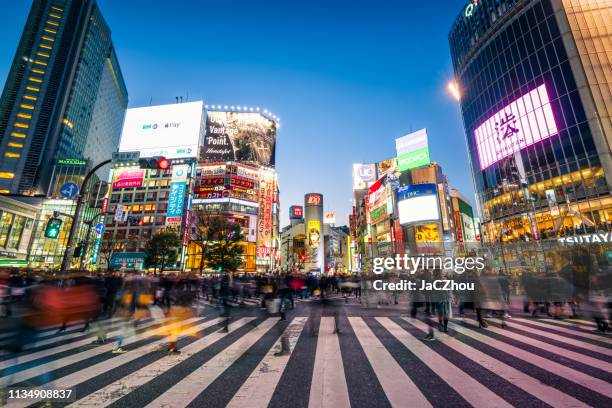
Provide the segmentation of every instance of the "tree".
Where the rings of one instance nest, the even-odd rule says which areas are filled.
[[[99,253],[101,257],[105,260],[107,270],[111,269],[110,268],[110,261],[114,252],[120,249],[119,247],[123,244],[123,240],[118,239],[112,232],[106,231],[102,237],[100,243]]]
[[[153,267],[156,272],[158,267],[163,271],[166,265],[175,264],[178,258],[181,242],[179,237],[174,231],[163,231],[153,236],[147,243],[145,249],[146,255],[145,262],[147,267]]]
[[[196,233],[201,238],[197,241],[202,249],[202,261],[200,265],[200,272],[205,265],[216,270],[233,271],[239,270],[243,263],[243,247],[241,243],[244,238],[241,232],[241,227],[238,223],[232,222],[224,216],[217,214],[200,214],[197,227],[195,227]]]

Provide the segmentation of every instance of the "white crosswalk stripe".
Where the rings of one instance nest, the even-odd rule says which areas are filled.
[[[490,356],[447,335],[442,335],[442,342],[455,350],[464,356],[481,365],[497,375],[510,381],[517,386],[544,402],[552,406],[583,407],[589,406],[581,402],[572,397],[544,384],[538,380]],[[403,318],[408,322],[424,332],[428,332],[429,326],[420,320],[409,318]]]
[[[72,333],[44,338],[44,346],[53,346],[54,342],[68,342],[43,350],[25,350],[19,357],[17,371],[11,375],[0,371],[0,380],[10,384],[43,382],[41,375],[50,370],[58,374],[40,387],[77,390],[77,400],[70,404],[70,408],[105,407],[112,404],[154,407],[181,407],[197,404],[209,389],[220,390],[217,378],[230,379],[242,361],[250,361],[248,367],[220,399],[224,405],[233,408],[263,408],[286,400],[282,391],[289,386],[310,407],[350,407],[357,394],[349,381],[356,377],[345,370],[354,367],[366,367],[379,384],[370,392],[377,392],[378,401],[387,400],[392,407],[426,407],[457,402],[456,394],[475,407],[507,407],[521,403],[526,398],[556,407],[609,406],[612,384],[608,381],[612,368],[609,344],[565,325],[527,318],[514,318],[508,323],[520,331],[504,330],[492,324],[481,330],[472,319],[450,319],[450,334],[436,333],[436,343],[426,343],[419,336],[427,333],[431,325],[420,319],[379,316],[298,316],[286,321],[259,315],[240,317],[230,323],[228,333],[214,330],[224,321],[222,317],[193,317],[180,321],[146,322],[124,339],[125,354],[111,354],[114,343],[83,349],[82,333]],[[178,355],[158,355],[170,332],[177,331],[182,354]],[[342,355],[355,355],[340,347],[347,344],[359,348],[365,357],[359,364],[347,364]],[[39,400],[8,402],[7,407],[27,407]],[[296,363],[306,375],[296,377],[288,368],[296,367]],[[0,361],[0,369],[11,368],[13,358]],[[119,332],[113,320],[107,322],[111,335]],[[414,364],[427,368],[430,379],[424,381],[423,374]],[[156,378],[163,378],[166,384],[161,390],[155,383]],[[502,382],[511,383],[514,388],[490,386]],[[152,393],[138,404],[140,393]],[[90,343],[95,334],[91,332],[86,341]],[[93,362],[85,368],[83,363],[93,358]],[[566,365],[559,362],[559,358],[569,359]],[[336,332],[336,323],[344,328]]]
[[[415,407],[430,407],[432,406],[427,399],[397,362],[395,360],[361,318],[357,317],[349,317],[349,320],[358,340],[368,359],[392,406],[402,406],[407,395],[411,395],[411,404]]]
[[[542,321],[534,319],[513,318],[511,322],[517,322],[521,324],[526,323],[547,329],[555,330],[574,337],[589,339],[608,344],[612,344],[612,340],[609,336],[597,334],[589,333],[582,331],[572,329],[571,327],[576,327],[576,325],[570,322],[560,321],[548,321],[544,320]],[[567,326],[565,327],[559,327],[561,326]]]
[[[199,368],[187,376],[147,406],[148,408],[159,407],[165,407],[186,406],[194,399],[226,369],[242,356],[244,352],[257,342],[268,330],[278,322],[278,319],[274,318],[264,321],[219,354]]]
[[[282,351],[281,338],[276,342],[253,372],[237,392],[226,408],[266,408],[281,377],[298,340],[307,321],[307,317],[297,317],[293,321],[287,328],[283,334],[288,337],[289,349],[285,355],[276,355]]]
[[[310,391],[309,407],[350,407],[348,388],[345,377],[340,347],[337,334],[334,333],[335,327],[334,317],[321,317],[313,374],[313,378]]]

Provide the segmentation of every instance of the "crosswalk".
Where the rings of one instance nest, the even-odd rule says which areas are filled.
[[[360,407],[383,406],[406,407],[459,406],[489,407],[536,406],[573,407],[612,406],[612,338],[592,332],[591,322],[572,322],[543,319],[515,318],[509,321],[509,328],[503,329],[499,320],[489,318],[489,327],[481,329],[474,319],[450,319],[448,334],[436,332],[436,341],[424,341],[424,337],[435,324],[429,320],[401,316],[311,315],[282,319],[260,315],[235,317],[224,331],[224,318],[195,316],[181,320],[147,320],[125,333],[126,323],[122,318],[104,321],[110,341],[123,332],[125,354],[112,354],[113,343],[92,344],[95,333],[67,332],[59,335],[51,327],[17,355],[0,354],[0,386],[23,386],[74,390],[75,398],[68,407],[173,407],[194,406],[265,407],[285,406],[292,401],[297,406],[320,407]],[[166,351],[170,333],[178,333],[179,355],[169,355]],[[39,400],[5,401],[8,407],[25,407],[37,404]]]

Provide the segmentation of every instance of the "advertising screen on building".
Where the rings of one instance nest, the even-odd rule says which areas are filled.
[[[133,151],[139,151],[141,157],[163,156],[170,159],[175,158],[182,158],[197,157],[197,150],[200,140],[203,109],[203,101],[128,109],[125,116],[119,149],[120,152]]]
[[[523,149],[559,133],[557,127],[545,85],[542,84],[509,104],[489,118],[473,131],[479,158],[480,169],[484,170],[499,161]]]
[[[143,181],[145,173],[145,169],[133,168],[124,168],[122,169],[116,169],[114,172],[112,186],[113,190],[117,189],[130,188],[141,188],[143,184]]]
[[[402,172],[414,168],[420,167],[430,163],[430,159],[428,143],[428,138],[426,129],[421,129],[421,130],[414,132],[396,139],[397,165],[397,170]]]
[[[436,188],[436,184],[421,184],[417,185],[403,186],[398,189],[398,207],[400,224],[406,224],[424,221],[437,221],[439,218],[438,202]]]
[[[336,213],[332,211],[330,211],[324,213],[324,224],[335,224],[336,222]]]
[[[200,160],[206,162],[231,161],[252,162],[267,166],[274,166],[275,160],[276,124],[275,122],[258,113],[243,112],[207,111],[206,129],[203,144],[200,154]]]
[[[316,248],[319,246],[321,239],[321,226],[319,220],[309,220],[307,227],[308,245],[312,248]]]
[[[290,219],[302,219],[304,215],[303,208],[302,206],[291,206],[289,210],[289,215]]]
[[[189,165],[176,165],[172,167],[172,175],[168,200],[167,208],[166,225],[175,225],[181,223],[184,209],[184,204],[186,188],[187,176],[189,169]]]
[[[393,159],[389,159],[381,161],[376,164],[378,176],[380,178],[390,173],[396,172],[397,168],[397,162],[396,158],[391,158]]]
[[[376,180],[376,168],[375,164],[365,164],[357,163],[353,165],[353,190],[361,190],[366,189],[372,185]]]

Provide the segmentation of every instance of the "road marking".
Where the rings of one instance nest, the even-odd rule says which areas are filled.
[[[320,407],[350,407],[349,395],[344,370],[339,342],[338,335],[333,333],[335,326],[335,317],[321,317],[316,350],[315,360],[310,391],[309,404],[309,408]]]
[[[452,337],[445,335],[440,338],[442,343],[453,349],[462,355],[480,365],[542,401],[554,407],[588,407],[588,405],[552,387],[547,385],[532,377]],[[430,326],[420,320],[409,318],[402,318],[424,332],[428,332]]]
[[[612,356],[612,348],[599,346],[573,338],[568,338],[568,336],[560,335],[541,329],[531,327],[520,323],[532,323],[523,319],[513,319],[513,322],[519,323],[521,326],[514,326],[518,329],[549,338],[561,342],[609,356]],[[539,327],[548,326],[544,324],[540,324]],[[577,332],[573,331],[577,336],[581,336]],[[491,320],[499,322],[496,318]],[[559,329],[563,330],[563,328],[558,327],[555,329]],[[571,331],[569,328],[564,330]]]
[[[465,372],[434,351],[410,333],[388,318],[381,318],[379,317],[375,319],[380,322],[388,331],[436,374],[454,389],[469,403],[473,406],[485,408],[493,406],[498,407],[513,407],[511,405],[491,390],[470,376]]]
[[[231,323],[228,327],[228,333],[215,332],[195,341],[181,349],[181,354],[176,356],[166,356],[138,370],[99,390],[70,405],[71,408],[78,407],[105,407],[125,396],[156,377],[166,372],[175,366],[208,347],[222,338],[253,320],[255,318],[243,318]],[[223,318],[216,318],[198,327],[198,331],[208,328],[223,321]]]
[[[0,362],[0,370],[13,365],[21,364],[41,358],[49,356],[69,350],[92,344],[92,336],[78,341],[34,352],[17,357],[16,361],[8,360],[9,361]],[[107,338],[115,337],[121,333],[121,329],[117,329],[107,334]],[[138,327],[142,328],[146,328],[160,322],[151,320],[151,321]]]
[[[109,371],[139,358],[155,350],[155,347],[167,341],[169,337],[163,337],[153,342],[129,351],[124,354],[117,355],[87,368],[83,370],[74,372],[68,375],[52,381],[47,384],[52,384],[54,389],[65,389],[72,388],[79,384],[101,375]],[[26,402],[8,404],[10,408],[26,407],[41,400],[30,400]],[[176,327],[187,324],[191,321],[200,319],[189,319],[184,321],[175,323],[167,326],[162,330],[170,330]],[[191,328],[192,331],[199,330],[209,326],[211,321],[207,321]],[[123,343],[126,345],[141,340],[141,338],[129,338]],[[133,337],[140,337],[145,338],[144,333]],[[159,333],[159,329],[157,329],[151,332]],[[247,321],[255,319],[253,318],[247,318]],[[184,336],[184,333],[176,339]],[[44,387],[47,383],[39,386]]]
[[[583,327],[570,322],[562,321],[540,320],[532,319],[512,318],[512,321],[516,321],[528,323],[538,326],[552,329],[575,336],[594,340],[608,344],[612,344],[612,338],[604,334],[596,334],[587,332]],[[567,327],[561,327],[556,324],[558,324]]]
[[[349,321],[362,348],[383,389],[388,400],[393,407],[405,406],[407,401],[410,400],[410,406],[417,407],[430,407],[432,406],[427,399],[367,325],[361,317],[348,317]]]
[[[518,341],[544,350],[551,353],[591,366],[610,373],[612,372],[612,364],[606,362],[599,359],[560,347],[526,336],[514,332],[489,325],[485,330],[487,330],[495,333]],[[530,332],[536,333],[540,332],[552,339],[559,337],[563,339],[561,336],[557,336],[539,331],[539,330],[520,327],[521,329]],[[580,347],[589,349],[587,346],[605,351],[608,356],[609,350],[596,346],[575,341],[575,343],[582,344]],[[471,319],[464,319],[465,322],[478,327],[478,322]],[[575,344],[567,339],[568,344]]]
[[[195,370],[149,404],[148,403],[147,408],[158,407],[167,407],[186,406],[203,391],[218,377],[237,360],[278,322],[279,318],[269,318],[264,321],[218,354],[199,368]]]
[[[306,317],[296,317],[288,327],[284,331],[283,336],[287,334],[290,350],[288,354],[277,356],[274,354],[280,350],[282,335],[271,348],[266,355],[237,392],[229,403],[225,408],[263,408],[267,407],[270,401],[303,329],[308,318]]]
[[[80,352],[60,359],[54,360],[32,368],[17,372],[11,379],[11,384],[18,383],[56,369],[64,367],[92,357],[110,351],[114,348],[114,344],[110,343]],[[193,318],[183,321],[176,322],[161,328],[156,328],[137,334],[127,337],[123,344],[124,347],[135,342],[151,337],[160,335],[161,330],[168,330],[203,319],[199,318]]]
[[[549,372],[573,382],[608,397],[612,394],[612,384],[602,380],[595,378],[566,366],[547,359],[538,355],[513,346],[460,325],[453,322],[449,322],[449,327],[460,333],[508,354],[513,357],[524,361],[538,368]]]

